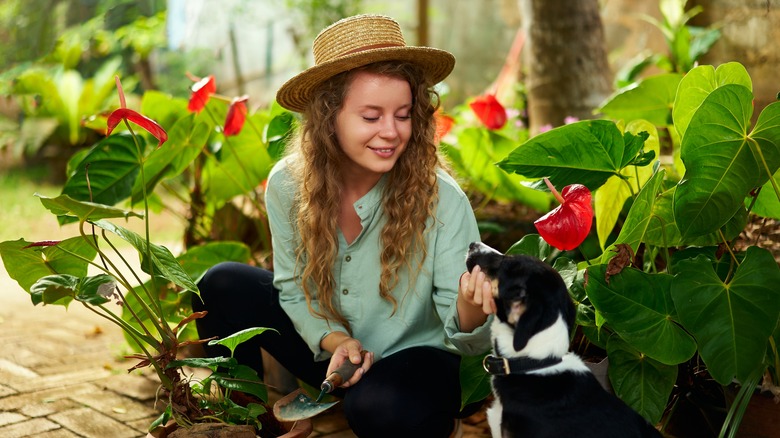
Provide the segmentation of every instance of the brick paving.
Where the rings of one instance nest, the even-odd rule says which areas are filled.
[[[121,359],[126,349],[120,329],[75,302],[67,309],[60,306],[33,306],[25,292],[0,267],[0,380],[0,437],[9,438],[34,436],[38,438],[68,438],[75,437],[98,438],[123,438],[146,437],[146,427],[160,414],[153,406],[157,385],[151,372],[126,372],[134,363]],[[313,438],[355,438],[337,406],[314,419]],[[464,438],[489,438],[484,419],[484,413],[480,413],[468,419],[464,425]],[[280,395],[271,393],[272,401]]]

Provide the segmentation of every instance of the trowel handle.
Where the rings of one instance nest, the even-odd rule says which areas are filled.
[[[352,377],[356,370],[362,366],[362,359],[360,364],[353,364],[347,357],[347,360],[330,374],[322,384],[321,388],[324,392],[329,393],[341,385]]]

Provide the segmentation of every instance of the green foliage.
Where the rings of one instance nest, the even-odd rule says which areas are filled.
[[[55,145],[73,151],[80,147],[84,147],[96,139],[93,131],[82,126],[82,120],[106,110],[111,100],[115,76],[120,65],[120,59],[115,58],[105,62],[92,78],[84,79],[78,71],[61,67],[47,68],[35,68],[24,71],[14,79],[11,94],[20,98],[20,103],[25,116],[20,127],[21,134],[15,155],[34,155],[45,145]]]
[[[707,53],[712,46],[720,39],[721,34],[718,28],[703,28],[689,25],[688,22],[704,10],[700,5],[688,10],[684,9],[689,0],[660,0],[659,7],[662,18],[660,21],[642,14],[641,18],[653,25],[662,33],[667,44],[668,54],[640,54],[616,74],[616,83],[619,88],[633,84],[642,72],[652,65],[670,73],[685,73],[693,69],[700,57]]]
[[[184,424],[209,418],[259,425],[258,417],[266,412],[263,404],[240,405],[231,400],[230,392],[238,391],[255,396],[264,404],[267,400],[267,390],[254,371],[233,361],[223,363],[203,382],[191,382],[180,373],[179,367],[192,364],[175,361],[179,347],[196,339],[190,323],[204,315],[191,311],[191,299],[199,299],[197,281],[209,267],[224,261],[248,262],[252,256],[250,248],[242,242],[224,240],[216,242],[190,240],[188,249],[177,257],[167,248],[149,240],[148,205],[158,189],[179,187],[179,196],[189,205],[200,203],[202,219],[242,195],[261,211],[257,189],[281,154],[281,144],[292,126],[293,116],[277,106],[249,114],[244,128],[238,135],[226,137],[221,128],[226,112],[227,102],[214,98],[200,114],[189,114],[187,102],[151,91],[141,104],[162,122],[169,133],[167,142],[160,147],[145,139],[147,134],[135,134],[128,125],[72,157],[68,165],[68,177],[58,197],[38,195],[43,206],[62,223],[78,222],[78,235],[62,241],[27,242],[23,239],[0,242],[0,255],[9,274],[30,296],[33,304],[68,306],[75,301],[90,308],[122,328],[130,345],[139,351],[140,366],[154,366],[169,404],[178,408],[164,412],[161,421],[171,417]],[[228,346],[232,353],[237,345],[267,329],[254,329],[214,342]],[[113,221],[119,219],[127,221],[141,218],[147,230],[143,236]],[[143,202],[144,213],[137,213],[131,207]],[[128,250],[120,250],[114,241],[118,239]],[[135,261],[126,255],[128,251],[138,256]]]
[[[729,63],[717,67],[699,65],[684,76],[663,73],[620,91],[604,104],[600,111],[613,119],[577,122],[533,137],[513,150],[499,164],[504,170],[532,178],[549,177],[556,187],[578,182],[595,191],[596,232],[603,252],[574,274],[565,270],[577,308],[577,323],[592,342],[606,349],[610,362],[610,379],[618,395],[653,423],[659,421],[673,390],[679,364],[701,359],[711,377],[723,386],[735,381],[750,384],[754,375],[775,367],[780,299],[780,267],[769,251],[756,245],[737,252],[733,241],[747,225],[749,215],[776,214],[780,193],[774,176],[780,167],[780,103],[770,104],[754,119],[751,80],[741,64]],[[558,256],[531,239],[512,247],[551,262]],[[656,160],[661,151],[678,156],[680,160]],[[659,132],[669,132],[662,147],[659,143]],[[755,189],[761,187],[762,198],[755,200]],[[729,249],[722,257],[716,248]]]

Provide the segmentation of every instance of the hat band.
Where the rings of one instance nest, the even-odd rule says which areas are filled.
[[[399,44],[395,44],[387,43],[385,44],[378,44],[365,46],[354,49],[343,53],[338,56],[340,57],[345,56],[369,50],[379,49],[391,47],[405,47],[405,45]]]

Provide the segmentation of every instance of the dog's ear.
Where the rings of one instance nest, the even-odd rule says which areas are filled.
[[[531,308],[532,307],[540,307],[533,304],[529,296],[529,300],[526,303],[526,310],[521,316],[515,326],[513,341],[513,346],[516,351],[520,351],[525,348],[529,340],[537,333],[546,327],[540,327],[543,317],[539,312],[543,309]]]

